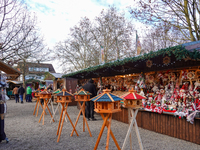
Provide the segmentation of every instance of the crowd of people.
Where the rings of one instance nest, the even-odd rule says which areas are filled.
[[[29,86],[26,88],[26,91],[23,86],[20,86],[18,89],[17,85],[13,90],[12,93],[14,94],[16,103],[19,103],[19,98],[21,102],[22,105],[23,103],[23,102],[25,91],[26,93],[26,97],[25,95],[26,102],[32,102],[32,100],[34,97],[34,91],[36,91]],[[49,86],[48,85],[47,90],[53,90],[52,87],[52,86],[50,83]],[[39,89],[42,91],[45,89],[43,88]]]

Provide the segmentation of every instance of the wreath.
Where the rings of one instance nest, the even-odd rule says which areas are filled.
[[[151,60],[147,60],[146,65],[147,67],[151,68],[152,64],[152,61]]]
[[[163,58],[163,63],[166,65],[170,63],[171,61],[170,57],[167,56]]]

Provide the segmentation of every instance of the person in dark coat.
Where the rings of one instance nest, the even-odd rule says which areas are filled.
[[[21,100],[21,103],[23,103],[23,95],[25,92],[25,88],[24,90],[23,86],[20,86],[19,90],[18,88],[18,93]]]
[[[90,98],[92,98],[97,95],[96,86],[95,88],[94,81],[92,79],[88,79],[90,80],[83,86],[83,89],[91,93],[93,95],[90,95]],[[90,117],[93,121],[97,119],[94,118],[94,102],[92,101],[87,101],[86,104],[86,108],[85,110],[87,119],[90,120]]]

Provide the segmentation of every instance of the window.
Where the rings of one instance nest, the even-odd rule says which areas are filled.
[[[40,68],[34,67],[34,71],[40,71]]]
[[[29,71],[33,71],[35,69],[33,67],[29,67]]]
[[[45,68],[45,72],[49,72],[49,68]]]

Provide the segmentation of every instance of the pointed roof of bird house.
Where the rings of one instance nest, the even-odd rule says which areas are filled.
[[[35,93],[39,93],[40,91],[38,88],[35,92],[34,90]]]
[[[130,89],[129,92],[124,95],[120,96],[125,99],[130,99],[134,100],[139,99],[145,99],[147,98],[141,95],[136,93],[136,90],[132,89]]]
[[[53,92],[53,94],[57,94],[61,92],[60,88],[59,90],[58,88],[57,90]]]
[[[82,89],[75,93],[73,94],[76,95],[93,95],[87,91],[85,91],[82,87]]]
[[[124,99],[118,96],[111,93],[109,92],[112,90],[108,89],[104,89],[102,94],[100,94],[92,98],[91,100],[95,102],[112,102],[124,100]]]
[[[66,89],[62,89],[64,90],[60,91],[59,95],[58,93],[57,96],[73,96],[73,94],[69,93]]]
[[[43,89],[45,90],[39,93],[40,94],[53,94],[50,92],[46,90],[48,89]]]

